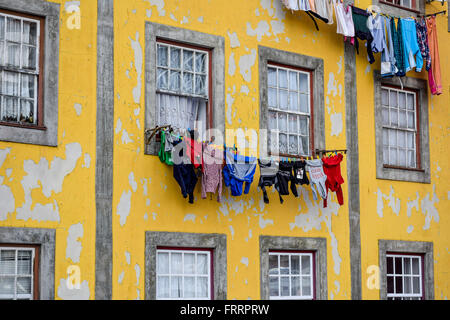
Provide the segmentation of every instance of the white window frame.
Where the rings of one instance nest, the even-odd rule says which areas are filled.
[[[16,247],[0,247],[0,251],[8,251],[15,250],[15,274],[0,274],[0,277],[14,277],[14,295],[12,298],[14,300],[27,300],[25,299],[34,300],[34,270],[35,250],[34,248]],[[31,251],[31,275],[22,275],[17,273],[18,263],[18,251]],[[17,278],[23,278],[26,277],[31,277],[31,294],[23,294],[17,295]],[[4,294],[0,294],[0,300],[6,299],[7,300],[11,300],[11,295]]]
[[[38,124],[38,95],[40,68],[40,50],[41,40],[40,38],[41,20],[0,12],[0,16],[5,17],[4,34],[4,44],[2,56],[3,60],[3,64],[1,66],[1,80],[2,78],[0,98],[1,100],[0,109],[0,121],[17,124],[36,125]],[[20,64],[20,68],[11,67],[7,65],[8,58],[7,43],[12,41],[7,41],[7,22],[8,18],[16,19],[21,21],[21,38],[20,43],[15,43],[20,46],[19,56]],[[24,33],[23,26],[24,21],[36,23],[37,27],[36,34],[36,61],[35,72],[30,69],[23,68],[23,46],[29,46],[23,43],[23,37]],[[24,100],[30,101],[31,99],[22,98],[21,92],[22,90],[22,74],[36,76],[33,101],[34,101],[33,119],[33,123],[23,123],[20,121],[21,115],[21,101]],[[3,94],[3,81],[5,72],[12,72],[19,75],[19,80],[18,84],[19,92],[17,97]],[[17,98],[19,100],[17,112],[18,121],[12,121],[2,120],[4,115],[4,105],[3,101],[5,96]]]
[[[387,299],[390,300],[400,298],[403,300],[406,298],[406,300],[422,300],[423,296],[423,269],[422,271],[423,257],[420,255],[415,255],[411,254],[407,255],[403,254],[396,254],[386,253],[386,266],[387,264],[387,259],[392,257],[393,261],[393,273],[387,273],[386,269],[386,281],[388,276],[394,277],[393,286],[394,284],[394,293],[387,293]],[[402,286],[404,291],[405,285],[405,277],[411,277],[411,291],[413,291],[413,278],[419,278],[419,286],[420,290],[419,293],[414,294],[414,293],[409,294],[403,293],[396,293],[396,282],[395,278],[401,276],[402,278]],[[405,259],[416,259],[419,258],[419,275],[413,275],[412,270],[412,263],[410,263],[410,274],[405,274],[403,269]],[[395,258],[401,258],[402,264],[401,273],[397,275],[395,268]]]
[[[156,252],[156,300],[211,300],[212,295],[211,290],[212,273],[211,266],[212,266],[211,253],[209,250],[194,250],[172,249],[157,249]],[[177,276],[182,277],[182,292],[184,297],[184,278],[187,276],[195,277],[195,288],[197,285],[197,277],[207,277],[208,281],[208,293],[207,297],[187,297],[189,298],[182,297],[178,298],[166,297],[160,297],[158,292],[159,284],[159,276],[165,276],[169,277],[169,295],[170,297],[171,283],[171,278]],[[207,267],[208,272],[207,275],[201,274],[184,274],[184,256],[186,253],[195,254],[195,267],[197,264],[197,254],[207,254],[208,269]],[[171,253],[182,253],[182,274],[175,274],[171,273]],[[160,253],[169,253],[169,274],[162,274],[158,273],[159,267],[158,265],[159,261],[158,257]],[[196,289],[193,291],[196,292]]]
[[[281,294],[281,277],[289,277],[289,288],[291,288],[291,277],[300,277],[300,279],[309,275],[303,275],[302,272],[301,258],[304,256],[308,256],[310,259],[310,274],[309,274],[311,286],[310,290],[311,294],[309,295],[291,296],[291,289],[288,296],[270,296],[270,289],[269,292],[269,300],[310,300],[314,299],[314,294],[315,290],[314,283],[314,276],[315,270],[314,257],[313,253],[291,252],[287,252],[277,251],[273,252],[269,251],[269,261],[271,256],[278,256],[278,270],[280,270],[280,256],[289,256],[289,274],[281,274],[280,271],[277,275],[271,274],[269,269],[269,288],[270,286],[270,278],[279,278],[279,289],[278,293]],[[299,274],[291,274],[291,256],[299,256]],[[300,282],[300,292],[302,292],[302,282]]]
[[[388,119],[389,125],[382,123],[383,145],[383,166],[393,166],[408,169],[420,169],[417,159],[417,153],[420,146],[417,145],[417,136],[419,133],[417,119],[418,118],[417,93],[411,90],[406,90],[385,86],[381,86],[381,92],[387,89],[388,106],[385,106],[382,102],[382,111],[387,107],[388,113]],[[399,164],[399,155],[398,134],[399,130],[405,132],[405,141],[406,165],[404,166]],[[405,101],[406,127],[404,128],[399,126],[399,113],[400,111],[399,100],[400,93],[405,93]],[[414,129],[409,129],[408,114],[412,112],[408,108],[408,95],[413,94],[413,100],[414,106],[413,113]],[[397,164],[390,164],[390,155],[391,147],[395,148],[397,151]],[[391,109],[397,109],[397,127],[391,125]],[[396,91],[397,103],[396,107],[391,107],[390,99],[391,99],[390,91]],[[391,130],[396,131],[396,145],[394,146],[390,146],[390,139],[389,135]],[[411,133],[414,135],[413,146],[412,148],[408,147],[408,142],[407,133]],[[410,150],[414,152],[414,166],[410,166],[409,155]],[[385,143],[385,131],[387,135],[387,146]],[[385,151],[386,147],[388,148],[387,155]]]
[[[268,113],[269,111],[268,119],[269,129],[276,133],[277,141],[270,143],[270,149],[271,153],[274,153],[272,148],[274,145],[279,147],[280,138],[280,134],[285,134],[287,138],[287,153],[284,155],[299,156],[310,156],[312,151],[311,148],[311,119],[312,115],[311,110],[311,95],[313,94],[311,91],[311,76],[310,72],[300,70],[296,68],[283,67],[269,62],[267,66],[267,75],[269,75],[269,69],[272,68],[277,70],[276,74],[276,86],[271,86],[269,82],[269,76],[267,76],[267,99]],[[290,93],[294,91],[297,95],[297,101],[298,109],[300,108],[301,96],[302,94],[307,96],[307,114],[298,110],[296,111],[290,110]],[[287,73],[287,88],[279,88],[279,74],[278,70],[285,70]],[[286,110],[280,109],[280,90],[288,91],[287,92],[288,105]],[[297,136],[298,149],[297,154],[290,152],[290,136],[293,135]],[[290,72],[295,72],[297,75],[297,82],[299,91],[293,90],[290,87]],[[307,76],[307,87],[308,89],[306,93],[300,91],[300,74],[303,74]],[[277,93],[276,103],[277,107],[271,106],[269,102],[269,89],[275,89]],[[278,115],[282,113],[286,115],[286,131],[284,132],[280,131],[279,126],[279,119]],[[297,132],[291,132],[290,129],[289,115],[295,115],[297,118]],[[301,134],[302,132],[300,125],[300,117],[307,117],[307,136]],[[270,113],[277,113],[277,129],[270,129],[270,124],[271,118]],[[300,151],[301,137],[307,137],[308,146],[306,151],[302,144],[303,151],[303,155]],[[280,150],[277,151],[281,154]]]

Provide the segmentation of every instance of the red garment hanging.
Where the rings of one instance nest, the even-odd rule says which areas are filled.
[[[327,177],[326,183],[325,181],[326,188],[336,193],[338,200],[339,205],[343,206],[344,202],[342,189],[340,185],[344,183],[344,180],[341,175],[340,163],[341,163],[343,159],[343,155],[339,153],[337,155],[329,157],[325,157],[322,159],[324,172]],[[324,208],[328,207],[327,206],[327,199],[324,199]]]

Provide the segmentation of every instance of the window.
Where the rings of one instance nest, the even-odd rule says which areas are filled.
[[[383,161],[384,165],[406,168],[420,168],[419,148],[417,136],[417,96],[416,92],[408,90],[401,90],[396,88],[383,86],[381,91],[382,97],[383,137]]]
[[[37,297],[36,289],[38,264],[37,260],[38,254],[38,247],[29,247],[21,246],[17,247],[13,246],[0,246],[0,300],[31,300]]]
[[[201,250],[157,250],[157,299],[179,299],[202,300],[211,299],[212,269],[211,271],[212,259],[212,255],[211,251]]]
[[[38,101],[39,94],[42,90],[42,79],[40,71],[40,66],[42,63],[42,54],[39,52],[42,47],[40,30],[42,30],[44,22],[42,19],[13,15],[0,11],[0,67],[1,73],[0,77],[1,81],[0,100],[0,119],[3,124],[42,126],[42,121],[41,110],[38,111],[38,107],[43,103]]]
[[[325,148],[325,122],[324,99],[324,63],[322,59],[262,46],[258,46],[259,63],[260,103],[260,118],[261,138],[263,142],[260,152],[263,157],[274,155],[296,158],[303,156],[315,156],[315,150]],[[263,136],[266,131],[268,136]]]
[[[288,252],[269,252],[269,275],[270,299],[314,299],[314,262],[314,253]]]
[[[157,93],[158,125],[171,125],[178,128],[187,129],[204,130],[207,126],[209,99],[209,76],[210,56],[209,51],[202,50],[190,46],[189,48],[167,42],[163,42],[159,41],[157,45]]]
[[[327,284],[327,257],[326,238],[320,238],[286,237],[272,236],[260,236],[260,265],[261,295],[260,299],[265,300],[273,299],[276,300],[298,300],[315,299],[326,300],[328,297]]]
[[[56,147],[58,143],[58,90],[59,78],[60,4],[39,0],[4,0],[0,12],[0,141],[4,141]]]
[[[422,265],[423,259],[421,255],[386,254],[387,298],[389,300],[419,300],[424,299],[422,284],[423,280]]]
[[[271,153],[283,155],[298,156],[307,156],[311,155],[310,141],[311,103],[311,76],[310,72],[268,63],[268,97],[269,119],[269,130],[277,133],[277,141],[271,141]]]
[[[383,0],[382,2],[386,3],[387,4],[397,6],[403,8],[412,9],[416,9],[416,1],[418,0]]]
[[[151,22],[146,22],[145,69],[145,76],[146,109],[145,126],[147,130],[160,125],[171,125],[178,128],[196,130],[202,134],[208,129],[214,129],[225,135],[225,42],[223,37],[181,28],[159,24]],[[161,144],[154,138],[146,146],[145,153],[151,155],[157,155]]]
[[[425,183],[431,183],[429,135],[428,98],[428,85],[426,80],[410,77],[402,77],[402,88],[397,78],[381,78],[379,71],[374,70],[374,91],[375,97],[374,104],[376,160],[376,178],[381,179]]]
[[[378,240],[379,253],[380,273],[380,300],[434,300],[434,269],[433,246],[433,242],[407,241],[393,240]]]

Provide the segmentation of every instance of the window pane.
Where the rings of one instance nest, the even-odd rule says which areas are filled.
[[[403,92],[399,92],[398,94],[398,98],[399,108],[402,109],[406,109],[406,94]]]
[[[398,154],[398,160],[399,166],[405,167],[406,165],[406,150],[404,149],[399,149]]]
[[[278,85],[280,88],[284,88],[287,89],[288,87],[287,72],[286,70],[278,69]]]
[[[288,127],[287,126],[287,115],[288,114],[279,112],[278,115],[278,129],[282,132],[287,132]]]
[[[397,107],[397,92],[395,91],[390,91],[390,107]]]
[[[181,64],[181,49],[172,47],[170,49],[170,67],[173,68],[179,69]]]
[[[182,278],[181,276],[171,277],[171,298],[181,298],[182,296]]]
[[[300,290],[300,277],[298,276],[294,277],[291,277],[291,296],[299,296],[301,295]]]
[[[37,57],[36,52],[36,47],[22,46],[22,67],[28,69],[32,70],[36,70],[37,66],[36,61]]]
[[[309,93],[309,86],[308,79],[308,75],[303,73],[299,73],[300,87],[300,92],[305,93]]]
[[[18,251],[18,258],[17,273],[21,275],[27,275],[32,273],[32,252],[30,251],[24,251],[20,250],[22,251]]]
[[[21,92],[21,97],[27,98],[31,98],[31,99],[35,98],[35,92],[36,76],[32,75],[30,75],[22,74],[21,87],[22,85]]]
[[[413,293],[416,294],[420,294],[420,277],[413,277],[413,283],[412,281],[413,289]]]
[[[32,292],[32,281],[31,277],[20,277],[22,278],[17,278],[17,294],[31,294]]]
[[[268,67],[268,85],[274,87],[278,86],[277,85],[277,69]]]
[[[280,278],[281,282],[281,296],[289,296],[290,290],[290,284],[289,277],[282,277]]]
[[[403,148],[407,147],[406,146],[406,135],[404,131],[400,131],[400,129],[397,133],[397,146]]]
[[[168,47],[166,46],[158,45],[158,49],[157,58],[158,66],[162,66],[167,67],[168,65]]]
[[[206,54],[196,52],[195,57],[195,71],[198,72],[202,73],[206,73]]]
[[[184,70],[189,71],[193,71],[194,57],[194,52],[192,51],[187,50],[183,50],[183,65]]]
[[[278,113],[269,111],[269,130],[276,130],[277,128],[277,114]]]
[[[0,294],[9,295],[11,295],[11,299],[15,298],[14,297],[14,277],[0,277]]]
[[[310,296],[311,294],[311,281],[310,277],[302,277],[302,296]]]
[[[7,40],[12,41],[19,43],[21,40],[21,20],[19,19],[12,18],[8,17],[7,20],[7,25],[6,36]]]
[[[403,273],[406,274],[411,274],[411,259],[409,258],[404,258]]]
[[[293,155],[297,155],[298,153],[298,136],[294,135],[290,135],[289,138],[289,154]]]
[[[288,116],[289,118],[289,132],[292,133],[298,133],[298,116],[289,114]]]
[[[279,277],[269,277],[269,295],[272,296],[279,296]]]
[[[12,275],[15,274],[16,267],[15,266],[15,250],[1,250],[0,253],[0,274],[8,274]]]
[[[419,258],[412,258],[412,270],[414,275],[419,275]]]
[[[4,16],[0,16],[0,40],[4,40],[5,30],[5,18]]]
[[[165,298],[169,298],[169,277],[167,276],[158,276],[157,290],[158,292],[157,293],[158,297]]]
[[[171,274],[181,274],[182,272],[182,254],[180,253],[172,253],[170,254],[171,260]]]
[[[407,113],[408,129],[415,129],[415,113],[413,112],[409,112]]]
[[[289,89],[294,91],[298,91],[299,90],[298,81],[298,73],[296,72],[289,72]]]
[[[184,256],[184,274],[195,274],[195,254],[187,253],[185,253]]]
[[[194,298],[195,296],[195,277],[185,277],[184,280],[184,298]]]
[[[208,270],[209,264],[208,259],[206,254],[197,254],[197,274],[208,274]]]
[[[383,163],[385,164],[389,164],[389,149],[388,147],[384,147],[383,150]]]
[[[309,129],[308,122],[308,118],[303,116],[300,116],[300,134],[305,136],[309,135]]]
[[[197,298],[207,298],[208,296],[208,278],[206,277],[197,277],[197,290],[196,295],[197,293]]]
[[[169,253],[158,253],[158,255],[157,270],[158,274],[168,274],[169,272]]]
[[[387,293],[389,294],[394,293],[394,277],[390,276],[388,276],[387,279]]]
[[[7,121],[18,121],[18,106],[19,100],[15,98],[5,97],[3,99],[3,111],[2,120]]]
[[[389,109],[387,108],[382,108],[382,115],[383,125],[390,125],[389,118]]]
[[[168,89],[168,71],[169,70],[165,69],[158,68],[157,85],[158,89]]]
[[[408,132],[407,135],[407,147],[413,149],[415,149],[415,137],[414,133]]]
[[[389,131],[390,130],[386,129],[381,130],[383,131],[383,146],[388,146],[389,144]]]
[[[291,274],[300,274],[300,257],[297,255],[292,255],[291,258]]]
[[[3,72],[3,80],[2,84],[3,88],[2,93],[8,95],[14,96],[18,96],[19,94],[19,73],[9,72],[4,71],[6,72]]]
[[[387,270],[387,274],[393,274],[393,259],[392,257],[388,257],[386,258]]]
[[[280,258],[280,270],[281,274],[289,274],[289,256],[287,255],[281,255]]]
[[[397,149],[395,148],[390,148],[389,157],[389,164],[392,165],[397,165]]]
[[[202,75],[196,75],[195,77],[196,81],[195,86],[195,93],[199,95],[206,95],[206,76]]]
[[[389,101],[388,90],[384,89],[382,89],[381,94],[382,105],[385,106],[389,106]]]
[[[185,93],[192,94],[193,92],[193,75],[194,74],[185,72],[184,74],[183,72],[183,92]]]
[[[278,256],[276,255],[269,255],[269,274],[277,274],[279,273],[278,266]]]
[[[402,258],[398,257],[396,258],[395,259],[395,274],[402,274],[402,268],[403,270],[402,263]]]
[[[414,103],[415,105],[414,100],[415,96],[412,94],[408,94],[407,97],[407,109],[410,110],[414,110]]]
[[[170,71],[170,77],[169,90],[174,91],[178,91],[180,90],[181,74],[180,72],[174,71]]]
[[[404,293],[406,294],[410,294],[412,293],[411,282],[412,281],[411,277],[405,277],[403,278],[404,280]]]
[[[403,282],[402,277],[395,277],[395,287],[396,293],[403,293]]]
[[[396,136],[397,131],[395,130],[389,130],[389,145],[392,146],[396,146],[397,144],[397,134]]]
[[[279,95],[280,99],[279,104],[279,108],[282,110],[288,110],[288,91],[284,90],[279,90]]]
[[[280,134],[279,137],[279,152],[282,154],[287,154],[288,152],[287,139],[287,135],[285,134]]]
[[[406,111],[399,111],[399,127],[403,128],[407,128],[407,124]]]
[[[309,137],[303,137],[302,135],[301,139],[300,154],[303,155],[308,155],[310,154],[309,147]]]
[[[391,126],[396,127],[398,126],[398,113],[397,109],[390,109],[390,120]]]
[[[6,64],[5,62],[4,55],[5,42],[1,40],[0,41],[0,65],[2,65],[2,66]]]
[[[296,111],[300,110],[299,109],[298,94],[297,92],[290,92],[289,95],[289,110]]]
[[[304,94],[300,94],[300,112],[305,113],[309,113],[309,95]]]
[[[416,156],[414,151],[408,151],[408,163],[409,167],[415,168],[416,166],[415,161],[416,163]]]
[[[269,107],[277,108],[277,90],[273,88],[269,88],[268,91],[268,103]]]
[[[23,21],[23,35],[22,37],[23,43],[33,45],[35,46],[37,43],[37,24],[33,22],[25,21]]]
[[[310,275],[311,273],[310,256],[302,256],[302,263],[301,261],[302,269],[302,274],[305,275]]]

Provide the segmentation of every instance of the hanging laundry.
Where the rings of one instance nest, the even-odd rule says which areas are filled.
[[[310,2],[313,3],[313,8],[308,12],[312,15],[317,18],[321,20],[326,23],[328,23],[329,22],[328,17],[328,15],[326,3],[327,0],[314,0]]]
[[[422,56],[423,60],[427,62],[426,63],[425,67],[427,71],[429,71],[431,67],[431,60],[429,47],[428,40],[426,23],[424,18],[423,18],[419,20],[416,20],[416,31],[418,43]]]
[[[313,160],[306,160],[306,164],[307,164],[306,168],[309,173],[310,183],[311,181],[311,187],[313,194],[313,200],[318,200],[318,194],[324,199],[328,198],[327,197],[327,189],[325,184],[327,177],[323,170],[323,165],[322,160],[318,159]]]
[[[158,156],[161,162],[171,166],[173,165],[172,156],[172,152],[174,145],[175,141],[180,139],[175,138],[168,130],[161,130],[161,140],[160,149],[158,153]]]
[[[186,137],[185,136],[186,147],[186,151],[187,149],[189,159],[191,164],[193,164],[195,168],[199,168],[202,164],[202,157],[203,151],[202,144],[193,139]]]
[[[398,20],[397,27],[394,18],[391,18],[391,33],[393,42],[394,50],[395,61],[397,70],[397,73],[394,75],[401,77],[406,75],[405,68],[403,42],[400,19],[396,19]]]
[[[291,10],[295,11],[299,10],[299,5],[298,0],[282,0],[283,5],[288,9]]]
[[[267,194],[266,187],[271,187],[275,185],[277,181],[277,175],[279,168],[279,166],[273,161],[264,161],[258,160],[259,165],[260,169],[260,177],[258,185],[261,189],[263,193],[263,197],[264,203],[269,204],[269,199]]]
[[[330,157],[325,157],[322,159],[324,172],[327,177],[325,184],[327,189],[332,192],[336,192],[337,197],[339,205],[343,205],[344,204],[342,188],[341,185],[345,182],[341,175],[341,171],[340,164],[342,162],[343,158],[342,154],[338,154]],[[324,199],[324,208],[328,207],[327,206],[327,199]]]
[[[381,77],[391,77],[395,75],[398,71],[395,58],[394,48],[391,31],[391,23],[389,18],[382,16],[383,28],[386,32],[385,35],[386,44],[382,52],[381,59]]]
[[[438,46],[437,29],[436,27],[435,16],[432,16],[426,19],[427,27],[427,33],[431,59],[431,67],[428,72],[429,84],[432,95],[438,95],[442,94],[441,74],[440,69],[440,62]]]
[[[372,53],[379,53],[383,51],[386,45],[385,30],[384,21],[384,17],[379,14],[375,16],[369,13],[367,20],[367,24],[373,38],[372,45]],[[353,9],[357,9],[354,6]]]
[[[402,32],[403,44],[403,49],[405,68],[405,73],[414,68],[415,68],[417,72],[421,72],[423,65],[423,59],[418,44],[416,29],[415,20],[407,18],[409,19],[402,19],[400,20]]]
[[[309,185],[309,180],[306,173],[306,162],[304,161],[296,161],[293,166],[294,178],[294,183],[297,185]]]
[[[257,159],[252,157],[248,157],[235,154],[228,151],[225,151],[226,160],[226,164],[223,170],[224,182],[226,187],[230,187],[232,196],[241,196],[244,191],[244,194],[248,194],[256,169]],[[243,191],[243,185],[245,182],[245,187]]]
[[[221,203],[222,193],[222,183],[223,151],[216,150],[215,148],[205,142],[203,145],[203,160],[202,183],[202,187],[201,191],[202,199],[207,199],[207,193],[211,193],[215,194],[217,191],[217,201]]]
[[[186,198],[189,196],[189,203],[194,204],[194,197],[193,193],[198,180],[197,176],[195,172],[193,164],[182,164],[178,165],[174,164],[173,169],[173,175],[175,179],[178,183],[180,187],[183,197]]]
[[[328,24],[331,25],[334,23],[333,18],[334,9],[334,5],[336,1],[337,0],[326,0],[326,17],[328,20]]]
[[[352,17],[352,11],[349,5],[345,10],[343,3],[337,1],[334,5],[336,21],[337,25],[337,33],[343,35],[347,37],[353,37],[355,36],[355,32],[354,25]]]
[[[355,36],[355,46],[359,55],[359,44],[358,39],[367,41],[366,46],[368,56],[368,60],[371,65],[375,60],[372,50],[373,46],[372,45],[373,37],[371,32],[368,27],[368,20],[369,14],[365,11],[356,7],[349,6],[351,9],[352,15],[352,19],[354,24]]]
[[[286,162],[280,162],[279,166],[279,170],[277,174],[277,178],[275,186],[279,194],[280,202],[281,203],[285,202],[284,201],[281,196],[290,194],[289,189],[295,197],[299,197],[297,191],[294,181],[294,177],[292,173],[293,171],[293,164]]]

